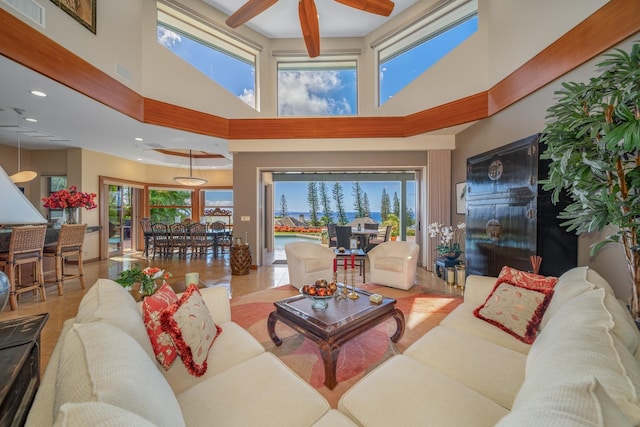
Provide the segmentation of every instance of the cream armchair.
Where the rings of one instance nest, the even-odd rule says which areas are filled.
[[[291,285],[299,289],[305,284],[310,284],[319,279],[326,279],[328,282],[333,276],[333,261],[335,257],[334,251],[317,243],[305,242],[296,242],[285,245],[285,249],[290,281]]]
[[[419,247],[416,243],[400,241],[389,241],[378,245],[368,252],[369,263],[370,267],[370,282],[377,284],[406,290],[414,286],[418,259]]]

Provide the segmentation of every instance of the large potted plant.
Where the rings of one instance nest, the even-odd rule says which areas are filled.
[[[563,83],[561,89],[555,93],[559,97],[556,104],[547,110],[547,122],[541,140],[547,146],[541,157],[550,160],[549,177],[542,182],[544,190],[551,190],[554,203],[558,202],[561,191],[566,191],[570,201],[559,216],[567,230],[581,233],[612,228],[614,232],[591,247],[592,255],[608,243],[622,243],[632,285],[632,290],[629,305],[634,319],[640,319],[640,234],[640,160],[638,156],[640,148],[640,44],[634,43],[629,53],[618,48],[604,55],[604,60],[598,64],[598,74],[586,83],[577,82]]]

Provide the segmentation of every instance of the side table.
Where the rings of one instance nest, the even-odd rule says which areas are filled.
[[[46,313],[0,322],[0,426],[23,426],[40,382],[40,338],[41,332],[49,316],[47,312]]]
[[[447,268],[451,267],[455,268],[455,266],[462,264],[462,261],[457,259],[455,260],[450,260],[446,258],[436,258],[436,269],[435,274],[436,272],[437,277],[442,278],[448,284]],[[455,281],[455,275],[454,277],[454,283]]]
[[[243,243],[245,244],[235,244],[231,246],[230,261],[232,275],[244,275],[249,274],[251,265],[251,252],[249,244]]]

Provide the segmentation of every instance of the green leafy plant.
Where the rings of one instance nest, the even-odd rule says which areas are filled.
[[[428,225],[427,231],[430,237],[439,239],[439,243],[437,247],[437,251],[440,256],[444,256],[448,254],[455,254],[462,253],[460,242],[460,238],[466,231],[466,223],[458,223],[457,226],[448,226],[438,223],[433,223]]]
[[[399,234],[399,224],[400,222],[398,216],[394,214],[388,214],[387,219],[381,223],[384,226],[391,226],[390,235],[390,236],[397,237]]]
[[[151,295],[160,287],[156,280],[161,279],[163,281],[171,277],[171,274],[157,267],[147,267],[142,270],[139,264],[135,264],[133,267],[127,270],[123,270],[115,281],[126,288],[132,288],[135,283],[140,283],[140,293],[146,296]]]
[[[632,284],[630,307],[634,319],[640,318],[640,254],[639,250],[640,202],[640,160],[638,156],[640,146],[640,44],[634,43],[629,53],[618,48],[604,55],[604,60],[597,65],[599,74],[586,83],[576,82],[562,83],[562,89],[556,92],[558,102],[547,110],[547,123],[540,139],[547,147],[540,157],[551,160],[548,179],[541,181],[544,190],[552,190],[553,203],[557,203],[561,192],[565,190],[570,200],[559,216],[567,230],[574,231],[578,234],[603,229],[609,225],[614,231],[603,240],[593,245],[591,250],[592,255],[609,243],[622,243]]]

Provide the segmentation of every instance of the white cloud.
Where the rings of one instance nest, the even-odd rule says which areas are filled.
[[[158,42],[162,45],[167,48],[173,47],[176,44],[182,41],[181,37],[176,33],[167,29],[158,26],[157,38]]]
[[[339,91],[343,86],[337,71],[290,71],[278,73],[278,107],[280,116],[318,116],[351,114],[351,108],[346,98],[333,98],[330,94]]]
[[[253,90],[244,88],[242,94],[238,96],[238,98],[254,109],[256,108],[255,101],[255,94]]]

